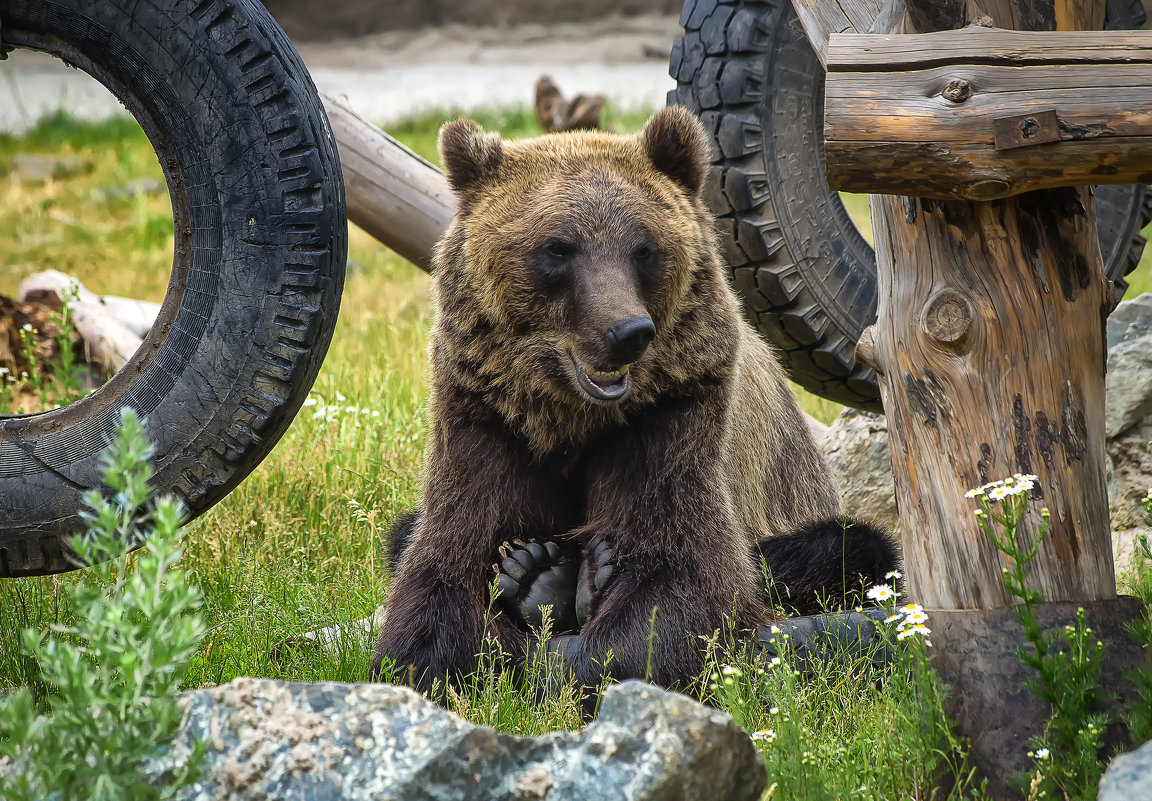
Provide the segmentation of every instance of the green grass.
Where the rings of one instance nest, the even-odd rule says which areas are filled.
[[[350,234],[349,269],[341,314],[329,353],[313,390],[316,405],[305,407],[270,456],[228,498],[187,527],[183,565],[204,592],[208,632],[188,672],[187,687],[220,684],[242,674],[302,681],[367,679],[369,643],[353,643],[328,656],[309,649],[277,649],[282,639],[313,628],[367,616],[385,596],[390,576],[381,536],[397,513],[416,504],[424,433],[425,347],[431,314],[427,276],[353,226]],[[160,300],[167,284],[172,246],[170,209],[165,193],[123,197],[105,190],[147,178],[163,180],[155,158],[136,124],[121,120],[86,125],[57,115],[20,137],[0,136],[0,198],[9,224],[0,227],[0,293],[13,295],[23,277],[51,267],[76,276],[94,291]],[[760,673],[736,652],[720,649],[711,673],[701,677],[698,693],[728,708],[749,731],[773,729],[778,739],[758,741],[781,797],[836,798],[924,798],[936,743],[919,735],[908,702],[915,683],[898,674],[881,683],[863,667],[831,666],[802,682],[784,669]],[[68,621],[75,574],[0,582],[0,690],[38,682],[37,670],[19,650],[19,629]],[[522,734],[578,724],[572,702],[545,707],[506,681],[495,681],[456,695],[451,704],[474,719]],[[13,157],[29,152],[85,159],[91,169],[73,178],[23,184],[11,170]],[[436,129],[451,114],[429,114],[393,126],[389,132],[434,162]],[[538,133],[533,118],[525,108],[472,115],[509,138]],[[827,423],[838,412],[838,405],[798,392],[805,410]],[[611,115],[608,122],[619,130],[637,130],[646,113]],[[1150,287],[1146,262],[1133,280],[1133,293]],[[724,664],[740,666],[740,677],[725,686]],[[859,198],[848,198],[849,209],[859,214]]]

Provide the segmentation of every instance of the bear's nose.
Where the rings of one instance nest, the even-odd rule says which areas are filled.
[[[639,359],[655,336],[656,332],[654,325],[650,318],[645,315],[637,315],[626,319],[608,330],[606,336],[613,360],[620,364],[629,364]]]

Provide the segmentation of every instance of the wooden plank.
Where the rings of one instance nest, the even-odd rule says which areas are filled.
[[[941,65],[996,64],[1011,66],[1088,63],[1152,63],[1152,31],[1120,31],[1108,32],[1086,31],[1018,31],[973,27],[960,30],[907,35],[843,33],[832,33],[828,44],[826,67],[829,72],[901,71],[927,68]]]
[[[826,80],[825,157],[829,186],[842,191],[987,200],[1043,188],[1078,185],[1146,183],[1152,180],[1152,89],[1148,65],[1107,63],[1023,67],[963,65],[894,73],[858,72],[829,73]],[[1055,113],[1060,141],[1007,149],[997,148],[996,129],[1015,120],[1021,125]]]
[[[830,35],[852,32],[865,33],[876,30],[889,30],[892,19],[903,15],[903,0],[793,0],[793,6],[815,52],[822,64],[826,62],[826,53]]]
[[[402,256],[425,270],[430,269],[431,250],[455,214],[457,203],[443,174],[435,167],[375,126],[362,119],[341,102],[327,95],[321,95],[329,121],[337,142],[345,187],[349,220]]]

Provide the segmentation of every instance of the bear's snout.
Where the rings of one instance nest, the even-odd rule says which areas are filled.
[[[628,318],[609,329],[606,333],[606,340],[613,363],[618,365],[631,364],[640,358],[656,335],[656,329],[651,319],[646,315],[638,315]]]

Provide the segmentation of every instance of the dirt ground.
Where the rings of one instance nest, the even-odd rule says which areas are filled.
[[[353,38],[380,32],[456,24],[477,27],[507,27],[529,23],[547,24],[596,21],[615,16],[630,16],[655,13],[675,16],[683,6],[682,0],[516,0],[346,0],[336,4],[314,0],[264,0],[264,4],[290,36],[297,42]]]
[[[528,23],[505,27],[454,24],[417,30],[385,31],[350,39],[295,42],[319,89],[340,97],[365,118],[382,124],[429,108],[467,110],[481,106],[517,104],[531,105],[534,82],[543,74],[550,74],[565,94],[602,93],[621,108],[658,109],[674,83],[668,76],[668,54],[675,37],[682,33],[674,13],[608,17],[585,23]],[[33,124],[43,114],[62,108],[83,119],[100,119],[124,111],[117,101],[93,79],[51,57],[19,49],[0,65],[0,130],[17,132]]]

